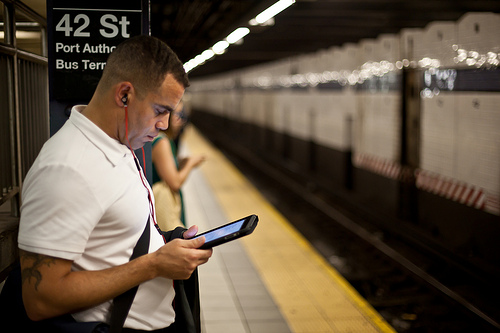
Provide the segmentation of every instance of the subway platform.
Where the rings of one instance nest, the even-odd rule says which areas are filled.
[[[203,154],[207,156],[207,161],[191,173],[183,188],[188,225],[197,224],[201,232],[251,214],[259,215],[259,224],[252,235],[215,248],[211,261],[199,268],[202,318],[202,331],[206,333],[307,333],[348,333],[396,332],[355,290],[346,280],[321,257],[302,235],[297,232],[289,223],[215,147],[210,144],[191,124],[182,137],[181,154]]]

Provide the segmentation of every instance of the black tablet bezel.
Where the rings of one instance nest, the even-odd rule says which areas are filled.
[[[196,235],[190,239],[193,239],[226,227],[232,224],[240,222],[241,220],[245,220],[243,224],[239,230],[222,237],[213,240],[202,245],[199,249],[208,249],[228,242],[242,237],[249,234],[253,232],[258,223],[258,219],[257,215],[249,215],[249,216],[242,218],[236,220],[213,229],[204,232]]]

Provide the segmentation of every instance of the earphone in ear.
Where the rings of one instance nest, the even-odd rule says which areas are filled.
[[[128,106],[127,105],[128,98],[126,93],[121,99],[122,103],[123,101],[124,106]]]

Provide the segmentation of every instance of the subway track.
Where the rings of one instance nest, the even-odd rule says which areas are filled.
[[[474,274],[463,270],[448,259],[436,256],[424,249],[417,248],[407,240],[377,228],[376,223],[370,223],[371,216],[358,207],[342,203],[310,182],[285,168],[274,166],[223,134],[205,125],[198,128],[214,143],[281,213],[293,224],[326,259],[398,332],[418,333],[431,332],[500,332],[500,314],[495,303],[498,299],[490,296],[498,293],[494,286],[478,281]]]

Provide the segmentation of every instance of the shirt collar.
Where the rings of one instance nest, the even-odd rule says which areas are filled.
[[[86,105],[77,105],[72,108],[69,120],[87,137],[89,141],[93,143],[99,150],[101,150],[108,160],[115,166],[127,159],[127,156],[131,156],[131,152],[129,148],[118,141],[112,138],[90,120],[81,113],[85,109]]]

